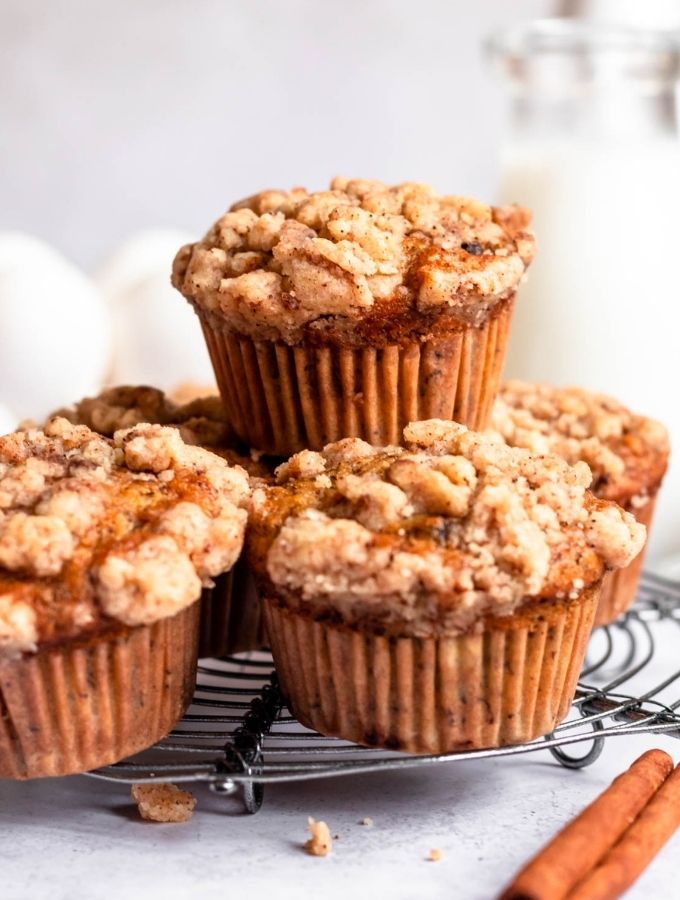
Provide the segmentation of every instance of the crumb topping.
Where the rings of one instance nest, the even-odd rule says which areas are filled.
[[[592,476],[585,462],[568,465],[564,460],[506,446],[496,437],[476,434],[452,422],[433,420],[409,424],[404,432],[406,447],[374,448],[359,439],[345,439],[317,453],[303,451],[277,470],[277,485],[255,490],[252,505],[250,551],[254,566],[284,602],[323,614],[331,609],[348,623],[369,620],[396,633],[407,627],[409,634],[455,633],[467,629],[484,614],[506,615],[531,598],[577,597],[585,587],[598,582],[606,569],[624,566],[636,556],[645,541],[645,528],[615,504],[594,498],[587,489]]]
[[[392,187],[376,181],[335,178],[327,191],[264,191],[233,205],[212,227],[201,241],[181,248],[173,266],[173,284],[185,297],[209,310],[222,312],[239,332],[297,343],[307,326],[315,322],[324,330],[350,327],[363,318],[408,311],[422,315],[445,311],[469,320],[477,306],[484,313],[483,298],[501,297],[515,290],[535,252],[528,211],[519,207],[495,208],[469,198],[437,194],[428,185],[408,182]]]
[[[168,608],[178,611],[191,604],[200,595],[201,581],[195,568],[187,554],[181,551],[179,545],[171,537],[157,536],[148,539],[135,548],[120,553],[110,552],[99,568],[98,574],[100,599],[102,607],[106,614],[127,624],[149,624],[166,616]]]
[[[311,836],[305,843],[304,847],[307,853],[314,856],[327,856],[331,851],[333,842],[328,825],[323,821],[317,821],[312,817],[308,817],[308,830]]]
[[[57,417],[44,427],[0,437],[0,652],[15,653],[34,649],[38,642],[68,638],[118,622],[131,626],[150,623],[173,615],[198,599],[203,585],[233,565],[241,551],[250,492],[247,473],[206,450],[185,444],[176,428],[145,424],[114,432],[113,440]]]
[[[180,406],[188,404],[195,400],[199,400],[203,401],[205,398],[218,395],[218,389],[216,385],[191,381],[185,381],[176,385],[173,389],[168,392],[168,396],[171,401]]]
[[[85,425],[103,436],[112,437],[115,431],[144,423],[166,425],[178,428],[185,443],[198,446],[211,447],[228,446],[232,436],[221,401],[217,395],[193,396],[188,402],[178,403],[159,389],[143,385],[124,385],[106,389],[97,396],[85,398],[70,407],[59,410],[51,415],[65,418],[74,424]]]
[[[14,597],[0,594],[0,655],[4,648],[10,648],[15,652],[30,652],[36,650],[38,637],[37,617],[34,609],[28,601],[22,599],[20,594]]]
[[[266,478],[270,476],[273,466],[235,448],[234,437],[219,396],[211,394],[198,396],[190,386],[181,390],[188,402],[176,402],[177,393],[171,396],[158,389],[142,385],[124,385],[106,389],[97,396],[83,399],[72,406],[55,412],[52,417],[60,416],[77,425],[84,425],[101,435],[112,437],[115,432],[142,423],[157,424],[176,428],[185,444],[206,448],[221,456],[232,465],[240,465],[251,475]]]
[[[492,413],[491,427],[511,446],[524,448],[539,454],[554,453],[571,463],[582,461],[588,464],[593,474],[592,490],[597,496],[615,500],[630,508],[637,506],[658,488],[666,468],[669,452],[668,434],[664,426],[657,421],[635,414],[613,398],[576,387],[559,388],[513,380],[502,386]]]
[[[178,823],[185,822],[190,820],[197,802],[194,796],[189,792],[169,783],[141,784],[133,785],[131,791],[132,798],[137,804],[140,815],[144,820],[161,823]]]

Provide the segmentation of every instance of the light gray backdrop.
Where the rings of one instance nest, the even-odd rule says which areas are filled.
[[[236,198],[266,186],[322,186],[335,173],[399,180],[420,178],[452,192],[492,196],[503,99],[481,58],[480,39],[490,27],[550,11],[549,0],[283,0],[88,0],[0,0],[0,228],[21,228],[49,240],[78,262],[94,265],[129,233],[146,226],[176,225],[200,232]]]

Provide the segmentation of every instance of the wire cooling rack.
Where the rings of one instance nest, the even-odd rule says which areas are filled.
[[[418,756],[363,747],[335,738],[327,738],[302,726],[285,710],[269,653],[254,653],[218,660],[203,660],[199,666],[197,686],[192,706],[173,732],[153,748],[126,761],[89,773],[95,777],[123,783],[164,782],[204,782],[216,792],[227,795],[240,792],[247,812],[255,812],[262,806],[265,784],[445,764],[547,750],[564,766],[577,769],[593,763],[601,753],[605,739],[616,736],[657,732],[680,738],[680,668],[675,668],[657,683],[649,669],[655,653],[659,630],[680,627],[680,584],[645,573],[634,608],[615,624],[595,630],[570,715],[550,736],[527,743],[486,750],[476,750],[443,755]]]

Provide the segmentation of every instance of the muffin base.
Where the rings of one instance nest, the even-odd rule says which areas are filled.
[[[262,608],[252,573],[244,557],[240,557],[231,571],[216,578],[214,587],[203,592],[201,607],[199,657],[222,657],[230,654],[260,649],[267,645],[267,640]]]
[[[35,653],[0,661],[0,778],[26,779],[73,774],[108,765],[151,746],[170,731],[191,701],[195,684],[199,607],[198,602],[176,615],[148,626],[121,629],[112,634],[41,648]]]
[[[600,588],[598,583],[576,599],[528,603],[512,616],[485,618],[480,632],[447,637],[422,638],[381,636],[318,620],[287,608],[276,599],[266,599],[264,606],[273,655],[281,687],[293,714],[308,728],[360,744],[410,752],[437,754],[525,742],[552,731],[569,711],[590,635]]]
[[[605,577],[595,619],[595,627],[610,624],[626,612],[635,600],[644,562],[648,540],[639,555],[625,568],[610,572]],[[644,506],[636,510],[630,510],[638,521],[646,526],[649,531],[653,517],[657,498],[656,493]]]
[[[196,306],[227,415],[238,437],[248,445],[272,455],[287,456],[304,448],[319,450],[327,443],[347,437],[359,437],[375,445],[400,443],[403,428],[408,422],[431,418],[452,419],[478,431],[487,426],[492,405],[500,383],[514,298],[501,300],[481,327],[470,327],[442,338],[376,347],[357,348],[327,344],[322,346],[292,346],[271,341],[255,340],[232,331],[220,316]]]

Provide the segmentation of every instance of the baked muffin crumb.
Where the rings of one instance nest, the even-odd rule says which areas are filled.
[[[327,856],[331,851],[333,842],[328,825],[323,821],[317,821],[312,817],[308,817],[308,829],[311,836],[305,843],[304,847],[307,853],[314,856]]]
[[[140,815],[144,820],[159,823],[182,823],[190,820],[197,801],[191,793],[169,783],[141,784],[133,785],[131,792],[132,798],[137,804]]]

